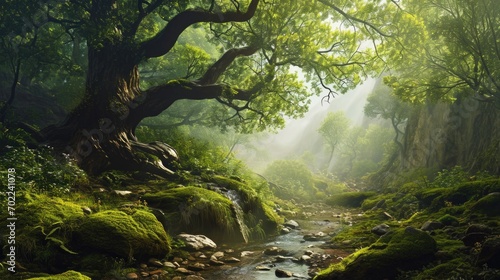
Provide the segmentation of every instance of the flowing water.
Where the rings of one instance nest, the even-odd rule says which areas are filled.
[[[320,232],[329,233],[337,231],[340,227],[340,223],[335,221],[323,220],[314,221],[304,220],[298,220],[301,229],[296,229],[287,234],[277,236],[269,240],[263,242],[246,245],[240,248],[234,248],[236,252],[232,256],[236,257],[242,261],[231,266],[213,267],[201,273],[206,280],[216,279],[243,280],[258,280],[277,279],[275,273],[276,269],[284,270],[295,274],[290,279],[312,279],[308,274],[310,268],[309,265],[292,261],[292,257],[299,258],[308,250],[318,253],[325,256],[331,252],[320,247],[325,241],[305,241],[303,237],[307,234]],[[275,262],[276,256],[269,256],[264,253],[264,249],[274,247],[288,251],[288,254],[281,254],[286,257],[285,261]],[[257,266],[269,267],[271,270],[265,271],[256,269]],[[331,255],[330,261],[333,262],[337,260],[338,255]],[[245,256],[241,256],[241,253],[250,255]],[[344,251],[343,256],[348,255]]]

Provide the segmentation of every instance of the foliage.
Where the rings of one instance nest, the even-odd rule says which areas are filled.
[[[404,49],[396,56],[392,57],[391,62],[394,72],[384,81],[395,89],[396,95],[413,102],[426,102],[425,98],[451,100],[462,94],[476,96],[482,100],[498,103],[499,97],[498,92],[500,67],[497,37],[500,25],[499,8],[495,0],[475,1],[468,0],[464,1],[460,0],[420,1],[410,0],[405,2],[405,9],[408,17],[412,17],[415,25],[414,31],[400,32],[398,36],[405,46],[413,46]]]
[[[432,183],[433,186],[438,187],[454,187],[464,182],[468,181],[472,177],[460,166],[456,166],[450,169],[444,169],[438,172]]]
[[[272,189],[275,195],[287,199],[304,199],[308,200],[314,198],[317,191],[314,182],[313,174],[304,163],[296,160],[277,160],[268,165],[264,171],[264,175],[268,181],[277,186]]]
[[[34,149],[26,147],[27,135],[19,130],[4,130],[0,137],[0,143],[2,147],[0,150],[0,155],[3,159],[0,163],[2,178],[6,178],[8,168],[14,168],[16,179],[16,191],[31,191],[39,193],[58,194],[68,193],[74,187],[88,184],[88,178],[84,171],[79,168],[74,161],[65,155],[59,156],[54,155],[53,149],[49,147],[39,147]]]
[[[70,270],[56,275],[54,275],[42,277],[29,278],[29,280],[90,280],[91,278],[80,273],[76,271]]]

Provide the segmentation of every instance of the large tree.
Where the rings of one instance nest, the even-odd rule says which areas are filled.
[[[389,14],[382,10],[396,7],[390,1],[377,3],[370,1],[320,1],[272,1],[246,0],[216,1],[110,0],[45,0],[32,4],[39,9],[33,14],[44,19],[36,24],[38,28],[46,26],[48,33],[58,32],[70,41],[70,45],[77,49],[85,42],[87,63],[85,90],[83,99],[62,124],[47,127],[39,132],[38,140],[72,155],[84,169],[92,173],[98,173],[107,169],[142,170],[165,176],[173,173],[166,165],[177,157],[175,150],[160,141],[148,144],[139,142],[135,135],[135,129],[144,118],[156,116],[180,100],[199,100],[212,99],[223,105],[225,109],[215,108],[213,121],[230,125],[237,125],[244,131],[261,130],[267,127],[281,127],[285,116],[300,117],[307,109],[309,95],[326,90],[327,96],[344,92],[354,87],[371,71],[381,65],[377,58],[376,48],[367,47],[366,41],[377,43],[386,41],[394,30],[387,22]],[[202,71],[189,72],[186,77],[162,82],[150,88],[140,88],[140,65],[170,53],[183,32],[193,24],[208,29],[209,37],[223,50],[214,63]],[[33,1],[6,1],[6,8],[27,4]],[[25,18],[23,14],[15,13],[9,16]],[[305,84],[300,73],[311,83]]]

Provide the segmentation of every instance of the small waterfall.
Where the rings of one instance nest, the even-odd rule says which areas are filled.
[[[233,190],[228,190],[228,191],[224,193],[227,198],[231,200],[235,214],[239,227],[242,237],[245,243],[248,243],[249,239],[250,231],[246,224],[245,224],[243,208],[242,210],[241,205],[241,201],[240,196],[237,191]]]

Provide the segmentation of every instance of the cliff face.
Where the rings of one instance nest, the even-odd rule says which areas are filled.
[[[416,111],[409,119],[406,130],[406,135],[400,168],[405,169],[420,167],[442,169],[459,165],[470,171],[487,170],[493,174],[500,174],[500,110],[492,104],[478,101],[472,98],[458,100],[452,104],[441,103],[424,106]]]

